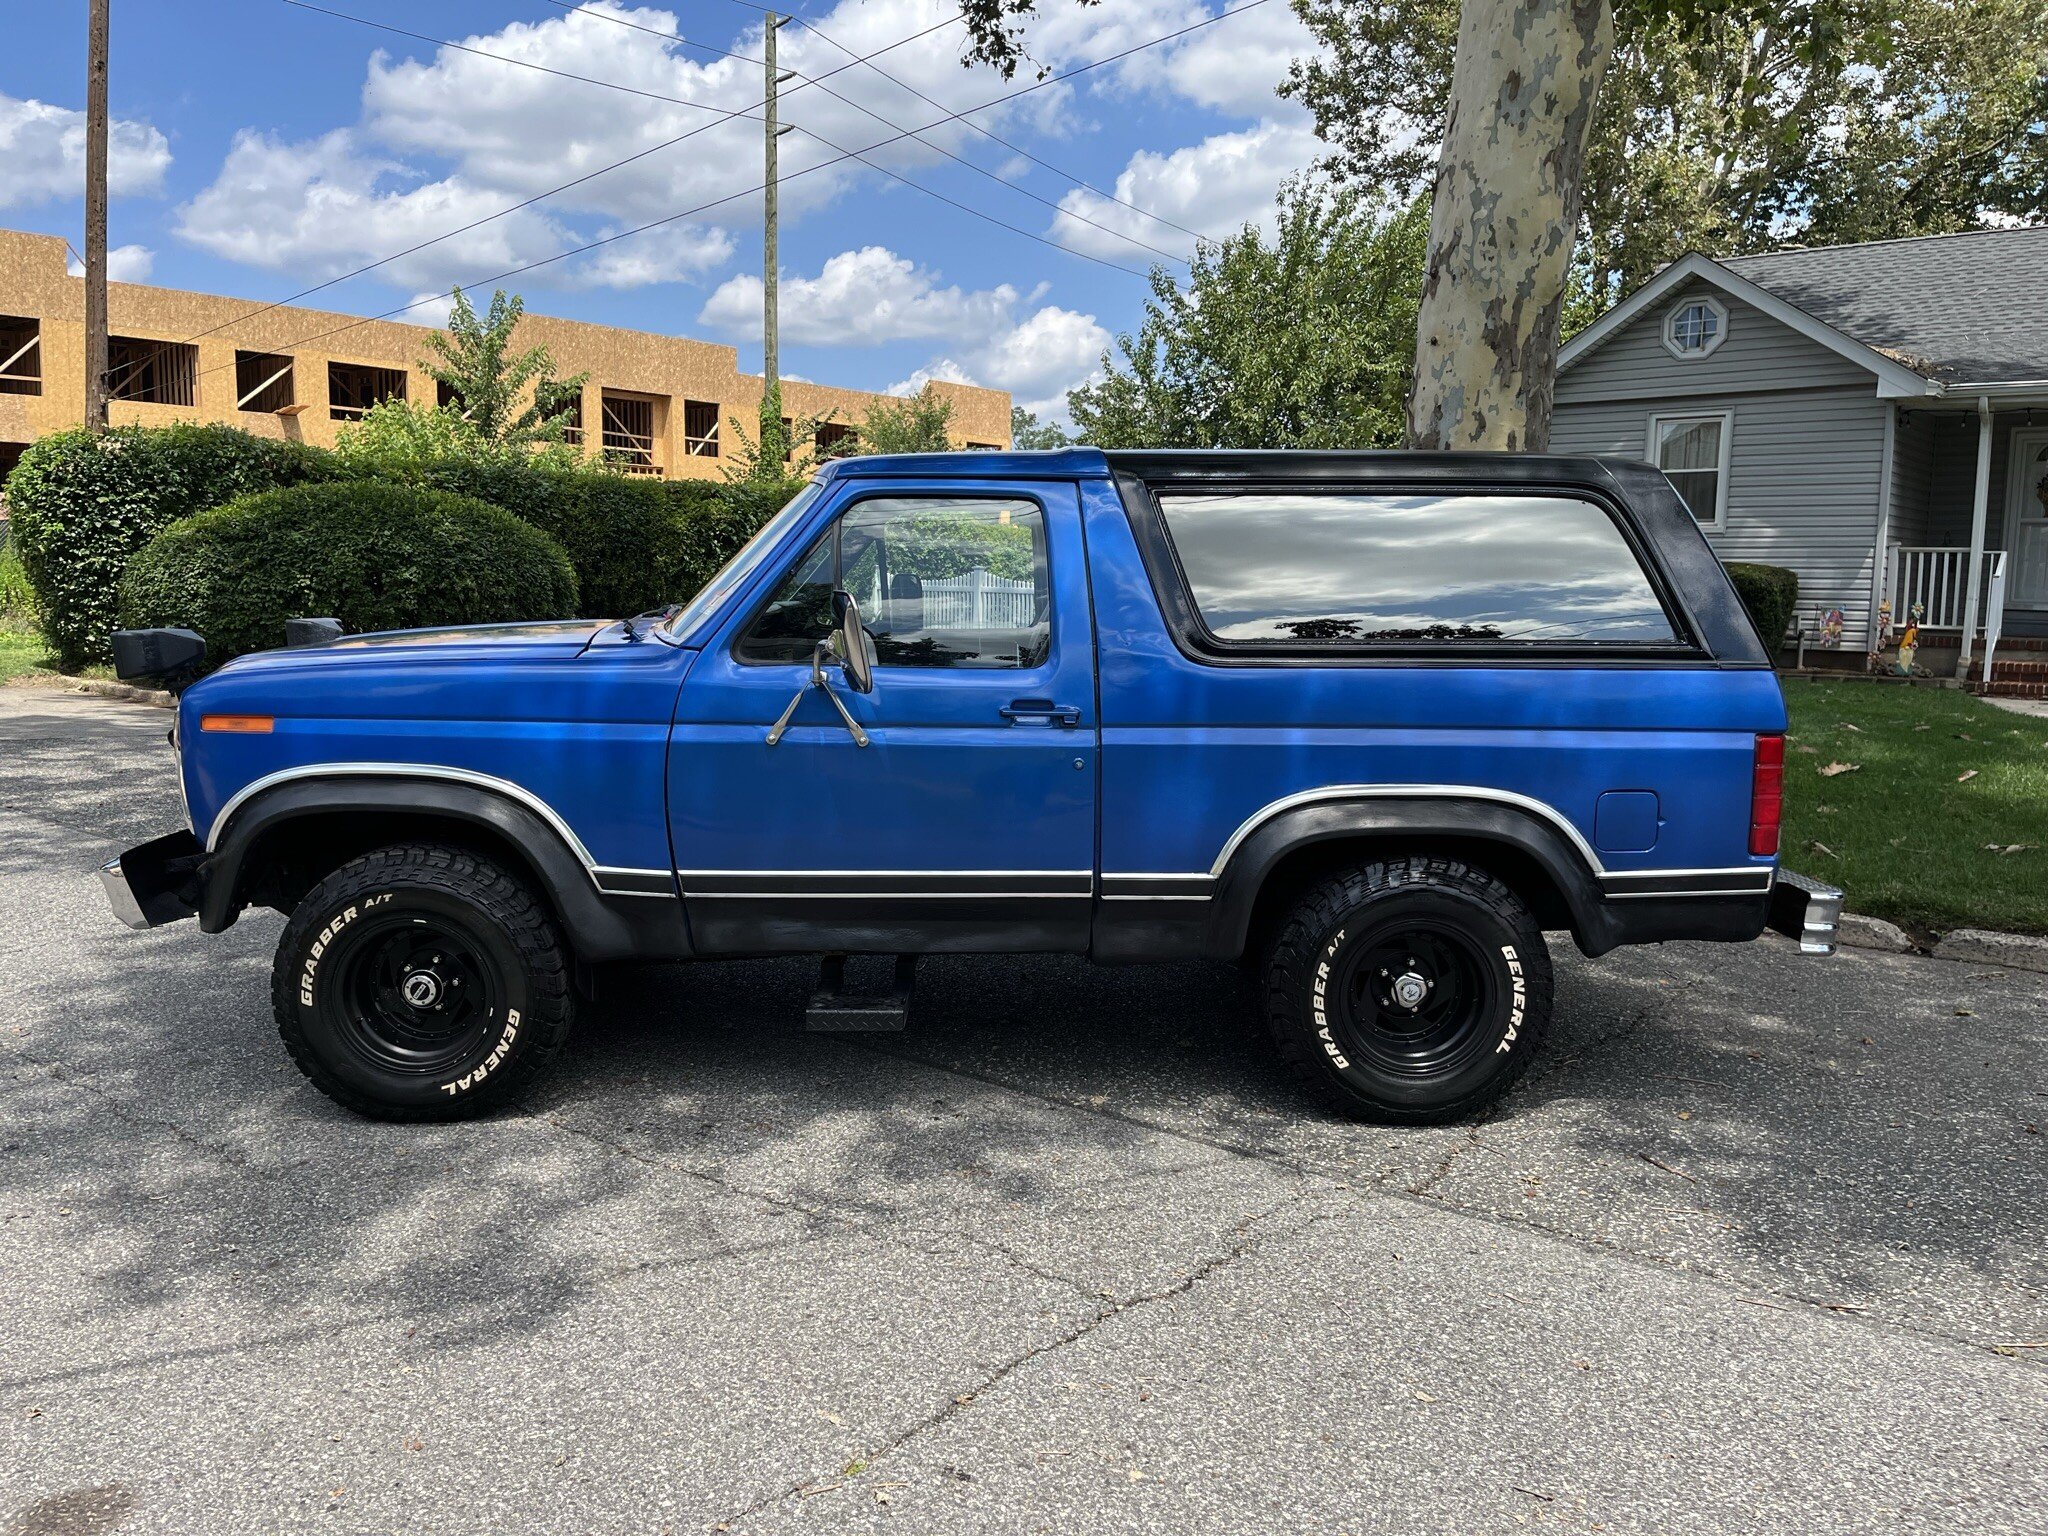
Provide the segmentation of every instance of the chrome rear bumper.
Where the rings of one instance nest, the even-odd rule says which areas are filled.
[[[1834,954],[1837,944],[1837,931],[1842,902],[1841,890],[1780,867],[1771,890],[1768,920],[1768,928],[1799,941],[1801,954],[1823,956]]]

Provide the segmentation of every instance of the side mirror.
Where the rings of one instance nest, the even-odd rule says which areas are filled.
[[[859,607],[852,594],[842,589],[835,589],[832,596],[835,626],[833,645],[842,665],[848,686],[860,694],[871,693],[873,686],[873,666],[868,637],[862,625]]]
[[[207,653],[206,641],[192,630],[176,628],[116,630],[111,638],[115,677],[125,682],[156,678],[172,691],[177,692],[199,675]]]

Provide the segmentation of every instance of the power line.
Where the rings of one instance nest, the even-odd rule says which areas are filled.
[[[1056,215],[1078,221],[1152,254],[1185,265],[1188,259],[1174,252],[1165,250],[1135,236],[1070,209],[1027,188],[1014,183],[943,146],[923,137],[921,131],[910,131],[910,136],[922,145],[970,170],[1007,190],[1026,197],[1052,210]],[[594,10],[573,0],[546,0],[566,12],[587,14],[597,19],[668,41],[688,41],[671,34],[602,11]],[[893,120],[869,106],[827,86],[819,85],[819,89],[826,95],[862,113],[885,126],[900,132],[905,131],[902,124]],[[916,89],[905,85],[884,73],[883,78],[901,86],[929,104],[944,110],[944,104]],[[838,149],[844,148],[809,129],[798,125],[799,130],[831,148]],[[790,16],[791,20],[811,31],[818,30],[800,17]],[[733,59],[746,59],[747,56],[723,50],[713,50]],[[993,134],[969,122],[967,126],[994,138]],[[800,73],[796,73],[796,78],[813,84],[817,83]],[[763,6],[764,14],[779,15],[784,13],[767,11]],[[915,183],[907,183],[921,190],[930,191]],[[836,48],[841,46],[828,38],[824,38]],[[850,57],[854,57],[849,50],[840,49]],[[746,60],[760,64],[761,60]],[[1072,247],[1058,247],[1072,251]],[[1085,256],[1086,252],[1073,252]],[[705,45],[688,44],[693,47]],[[1194,231],[1185,231],[1193,236]],[[824,37],[824,33],[818,33],[819,37]],[[1164,224],[1171,221],[1159,220]],[[1111,200],[1121,202],[1120,198]],[[1137,209],[1141,214],[1146,211]],[[1106,197],[1110,195],[1097,193]]]
[[[921,126],[916,132],[927,132],[968,115],[987,110],[1105,66],[1264,4],[1269,0],[1252,0],[1245,6],[1213,16],[1025,86]],[[496,283],[699,214],[764,190],[758,184],[630,228],[468,283],[472,289]],[[287,342],[287,348],[302,346],[357,327],[399,315],[453,294],[454,288],[415,299],[378,314]],[[787,183],[856,157],[852,151],[781,178]],[[911,135],[907,132],[865,147],[864,153]],[[202,373],[217,372],[231,364],[218,364]]]
[[[1096,195],[1197,240],[1205,238],[1202,234],[1093,184],[1073,172],[1066,170],[979,124],[964,120],[962,124],[1015,154]],[[935,107],[944,108],[944,104],[908,82],[863,59],[870,72]],[[858,57],[813,22],[799,15],[792,18],[796,23],[851,59]],[[731,0],[732,4],[759,11],[768,9],[754,0]],[[567,6],[567,0],[549,0],[554,4]]]
[[[298,0],[280,0],[285,4],[345,20],[365,27],[444,46],[476,56],[636,96],[688,106],[698,110],[716,112],[722,110],[682,98],[615,83],[600,78],[570,73],[528,61],[443,41],[399,27]],[[1033,233],[931,189],[895,171],[864,158],[866,151],[851,151],[811,129],[792,125],[824,146],[854,158],[878,172],[974,216],[1044,245],[1142,279],[1145,273]],[[907,130],[826,87],[827,93],[898,131],[895,141],[910,137],[1011,190],[1023,193],[1060,213],[1088,224],[1173,262],[1186,260],[1181,257],[1070,211],[1026,189],[1018,188],[967,160],[918,136],[924,130]],[[754,119],[754,113],[726,114],[722,121],[735,114]]]
[[[202,338],[275,309],[284,307],[438,244],[535,205],[547,199],[663,151],[733,119],[752,116],[764,103],[757,103],[751,108],[730,110],[706,108],[719,114],[714,120],[467,223],[307,287],[278,300],[263,303],[185,338],[175,345],[188,345]],[[953,24],[960,17],[956,13],[875,51],[873,58],[891,52]],[[133,371],[157,354],[149,353],[132,360],[121,372]],[[816,78],[821,81],[855,66],[851,61]]]

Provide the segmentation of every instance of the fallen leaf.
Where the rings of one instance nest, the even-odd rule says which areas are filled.
[[[1817,755],[1818,749],[1812,746],[1803,744],[1797,746],[1795,750],[1800,753],[1811,755]]]
[[[1417,1390],[1414,1394],[1416,1400],[1426,1403],[1436,1403],[1439,1399],[1423,1391]]]
[[[1853,723],[1844,721],[1840,723],[1840,728],[1857,733],[1861,734],[1861,728]]]
[[[2029,850],[2037,845],[2021,844],[2000,845],[1994,843],[1984,845],[1985,851],[1992,851],[2002,856],[2006,856]]]
[[[845,1421],[842,1416],[821,1409],[816,1411],[818,1417],[836,1425],[843,1425]]]
[[[1832,761],[1816,770],[1819,775],[1825,777],[1833,777],[1861,770],[1860,765],[1844,763],[1839,761]]]
[[[1830,848],[1816,840],[1809,842],[1808,846],[1810,851],[1832,858],[1840,857]]]
[[[1693,1117],[1692,1112],[1688,1110],[1680,1110],[1676,1117],[1683,1121],[1690,1121]]]
[[[1970,1009],[1958,1007],[1954,1012],[1955,1017],[1975,1017],[1974,1012]]]
[[[1979,771],[1974,769],[1969,769],[1958,775],[1957,782],[1966,782],[1977,776]]]
[[[1932,729],[1928,724],[1922,723],[1913,726],[1912,730],[1916,732],[1920,732]]]

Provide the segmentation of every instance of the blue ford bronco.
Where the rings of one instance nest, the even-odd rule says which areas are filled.
[[[401,1121],[467,1116],[516,1095],[561,1051],[597,968],[619,962],[800,954],[824,957],[812,1028],[901,1028],[920,954],[1059,951],[1107,963],[1239,960],[1255,968],[1264,1019],[1286,1064],[1340,1111],[1385,1122],[1434,1123],[1485,1109],[1515,1082],[1545,1039],[1554,990],[1545,932],[1566,932],[1586,955],[1663,939],[1750,941],[1770,926],[1830,953],[1840,894],[1776,867],[1786,711],[1764,644],[1680,498],[1654,468],[1612,459],[1356,453],[1074,451],[853,458],[829,464],[693,599],[640,617],[337,636],[240,658],[183,689],[173,735],[189,826],[128,851],[101,871],[116,912],[139,928],[192,915],[211,934],[254,905],[286,913],[272,987],[283,1042],[314,1085],[354,1112]],[[155,629],[116,637],[124,673],[191,678],[204,654],[198,635]],[[864,995],[848,986],[847,957],[859,967],[892,977]]]

